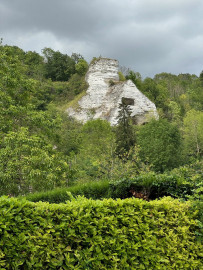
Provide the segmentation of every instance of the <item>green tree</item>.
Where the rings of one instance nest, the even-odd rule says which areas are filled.
[[[74,158],[77,162],[76,164],[78,172],[78,177],[84,179],[89,177],[89,178],[93,177],[94,179],[97,178],[109,177],[112,168],[112,160],[115,146],[114,141],[114,134],[110,125],[107,121],[99,119],[91,120],[84,124],[81,130],[80,147],[78,153]]]
[[[67,117],[67,113],[61,113],[61,117],[62,121],[61,124],[55,131],[57,138],[55,139],[55,143],[59,151],[64,153],[65,155],[70,156],[74,155],[78,153],[81,147],[81,139],[82,135],[81,132],[83,125],[72,118]]]
[[[18,58],[18,57],[13,55],[13,48],[5,46],[0,46],[0,122],[1,120],[0,130],[3,132],[14,129],[20,125],[23,120],[26,113],[30,108],[28,108],[32,98],[32,94],[35,88],[35,82],[33,79],[29,79],[24,75],[26,70]]]
[[[75,73],[75,62],[71,57],[66,54],[63,54],[58,51],[55,51],[50,48],[45,48],[42,50],[45,60],[45,76],[46,78],[50,78],[54,81],[67,81],[71,76],[71,75]]]
[[[201,71],[199,78],[201,82],[201,83],[203,87],[203,71]]]
[[[83,59],[79,59],[77,64],[75,66],[76,72],[80,75],[85,75],[88,69],[88,63]]]
[[[81,54],[77,53],[72,53],[71,57],[74,61],[76,64],[82,59],[84,59],[84,58]]]
[[[25,56],[23,61],[27,67],[27,69],[26,74],[31,77],[41,81],[44,77],[44,72],[45,72],[44,68],[45,68],[44,58],[36,52],[29,51],[25,53]]]
[[[180,106],[177,102],[173,101],[170,101],[168,106],[170,111],[170,119],[178,125],[181,125],[181,110]]]
[[[69,166],[64,157],[39,137],[35,135],[29,135],[28,129],[22,128],[17,132],[10,132],[3,137],[0,142],[0,176],[1,194],[10,194],[12,195],[25,194],[29,192],[48,190],[61,186],[67,186],[70,173]]]
[[[4,134],[10,131],[17,131],[20,127],[24,126],[29,128],[30,132],[35,133],[40,133],[52,137],[54,129],[60,125],[60,116],[56,112],[52,113],[48,110],[44,111],[38,110],[39,100],[39,92],[38,88],[39,82],[26,76],[26,68],[18,58],[17,56],[12,55],[13,47],[8,47],[0,46],[0,124],[0,130],[1,132],[0,137],[4,136]]]
[[[193,110],[188,111],[184,119],[183,131],[184,141],[185,150],[188,155],[191,155],[197,158],[201,158],[203,153],[203,112],[199,111],[197,111],[193,109]]]
[[[153,118],[150,122],[143,126],[141,126],[137,134],[137,140],[140,147],[140,155],[142,160],[151,164],[156,171],[164,172],[167,169],[171,169],[176,167],[180,164],[181,160],[181,136],[179,131],[176,125],[169,123],[166,119],[154,120]]]
[[[126,76],[127,81],[128,80],[131,80],[137,87],[139,90],[142,90],[142,80],[141,76],[139,72],[135,72],[131,70],[130,70]]]

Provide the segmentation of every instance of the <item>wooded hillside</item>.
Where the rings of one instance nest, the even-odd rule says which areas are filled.
[[[142,79],[141,75],[137,72],[129,70],[122,75],[122,80],[131,79],[148,98],[156,104],[160,117],[159,121],[151,120],[148,124],[141,126],[136,126],[131,123],[129,107],[121,104],[118,127],[112,127],[104,120],[90,120],[84,125],[68,117],[64,109],[88,88],[84,76],[88,68],[88,64],[80,54],[74,53],[70,56],[48,48],[42,49],[42,55],[31,51],[26,52],[16,46],[0,45],[0,171],[1,195],[10,195],[14,196],[31,192],[49,190],[58,187],[66,187],[78,183],[106,179],[114,181],[123,178],[132,178],[147,172],[168,173],[175,168],[188,168],[197,164],[201,168],[203,151],[203,72],[198,76],[191,74],[183,74],[175,75],[168,73],[157,74],[152,78]]]

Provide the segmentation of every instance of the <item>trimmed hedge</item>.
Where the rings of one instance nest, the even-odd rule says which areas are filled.
[[[109,187],[109,182],[107,181],[102,181],[98,182],[91,182],[84,184],[68,187],[70,188],[58,188],[50,191],[33,193],[26,196],[26,199],[33,202],[44,201],[42,202],[57,203],[64,203],[67,201],[72,199],[71,195],[70,197],[70,193],[74,196],[76,196],[81,195],[87,197],[85,198],[99,199],[106,198],[108,197]]]
[[[157,174],[151,173],[141,175],[133,179],[124,179],[114,182],[102,181],[94,182],[90,182],[85,184],[72,186],[68,188],[59,188],[49,191],[36,193],[27,195],[26,198],[27,200],[35,202],[40,201],[44,201],[52,203],[63,203],[71,199],[70,192],[73,196],[82,195],[88,198],[96,199],[111,198],[119,198],[123,199],[128,198],[133,196],[133,191],[136,191],[136,195],[134,194],[135,197],[139,197],[140,194],[142,199],[145,195],[145,197],[150,200],[166,196],[171,196],[175,198],[187,198],[188,195],[192,195],[195,190],[195,183],[190,179],[186,179],[182,177],[175,175]]]
[[[194,191],[195,185],[191,179],[187,180],[182,177],[175,175],[160,174],[148,173],[149,174],[144,174],[132,179],[122,179],[116,182],[110,183],[109,192],[109,196],[112,198],[121,198],[123,199],[131,197],[136,190],[135,197],[141,195],[145,196],[147,199],[151,200],[166,196],[170,196],[176,198],[187,198],[188,195],[192,195]]]
[[[0,263],[1,269],[75,269],[109,269],[124,269],[128,270],[135,269],[173,270],[178,269],[198,270],[202,269],[201,252],[203,247],[195,238],[196,225],[195,214],[190,212],[190,204],[169,198],[163,198],[162,200],[149,202],[133,198],[121,200],[106,199],[102,201],[94,201],[79,197],[78,200],[72,201],[66,204],[51,204],[42,202],[36,203],[10,198],[0,197]]]

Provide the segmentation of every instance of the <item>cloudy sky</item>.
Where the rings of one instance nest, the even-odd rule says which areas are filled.
[[[74,52],[82,54],[88,62],[95,56],[100,56],[118,59],[121,65],[140,72],[143,77],[148,76],[153,77],[156,73],[169,72],[174,74],[185,73],[193,73],[199,75],[203,68],[203,0],[56,0],[0,0],[0,35],[3,39],[3,44],[16,45],[26,51],[30,50],[40,52],[44,47],[48,47],[70,55]]]

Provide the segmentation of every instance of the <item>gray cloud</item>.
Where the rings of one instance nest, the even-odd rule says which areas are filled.
[[[42,48],[49,47],[67,54],[74,52],[81,53],[88,61],[94,56],[112,57],[119,60],[120,64],[139,72],[144,76],[153,76],[157,73],[163,72],[180,73],[186,73],[184,72],[199,74],[203,68],[203,56],[202,52],[203,46],[203,4],[202,0],[131,0],[61,0],[57,1],[51,0],[0,0],[0,35],[6,43],[19,46],[25,50],[34,50],[40,52]]]

